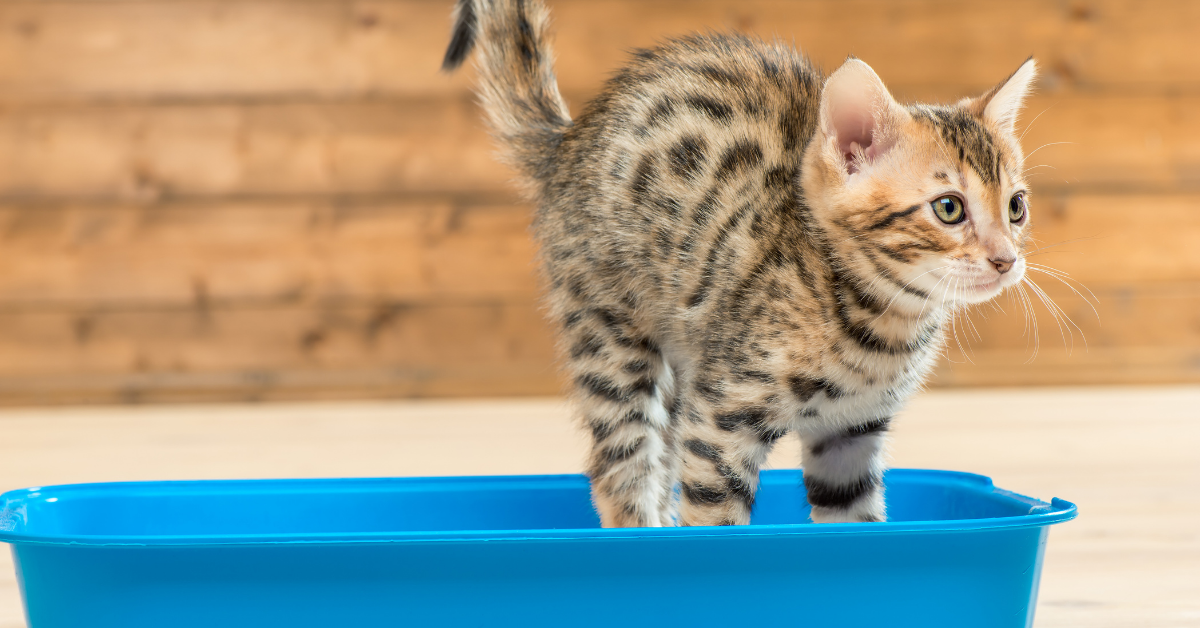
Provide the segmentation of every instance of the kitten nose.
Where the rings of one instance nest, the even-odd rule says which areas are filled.
[[[1005,274],[1011,269],[1015,261],[1015,258],[1009,257],[997,257],[989,260],[1000,274]]]

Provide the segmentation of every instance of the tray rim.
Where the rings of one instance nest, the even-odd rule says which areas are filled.
[[[996,487],[990,477],[966,472],[929,469],[895,468],[884,474],[919,478],[923,476],[965,485],[1031,505],[1029,514],[1009,517],[892,522],[814,524],[810,523],[616,529],[586,528],[487,530],[232,534],[228,535],[109,535],[31,534],[14,531],[13,516],[19,505],[48,491],[62,492],[144,488],[191,489],[193,494],[212,492],[194,489],[245,488],[287,484],[297,489],[314,485],[352,483],[364,489],[398,484],[451,484],[465,487],[469,484],[505,482],[575,484],[588,482],[582,474],[264,479],[138,481],[66,484],[11,490],[0,495],[0,542],[21,545],[137,548],[141,547],[204,548],[220,546],[259,546],[430,543],[594,542],[663,539],[697,539],[766,537],[806,537],[833,534],[881,535],[965,533],[995,530],[1043,527],[1075,519],[1079,511],[1074,503],[1056,497],[1048,502]],[[801,469],[764,469],[760,481],[775,483],[791,475],[802,477]]]

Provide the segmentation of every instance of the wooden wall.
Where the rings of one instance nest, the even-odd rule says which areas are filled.
[[[538,310],[527,212],[508,185],[509,173],[495,163],[469,92],[470,72],[448,77],[436,71],[448,36],[450,0],[5,0],[0,3],[0,403],[24,403],[521,394],[557,392],[552,340]],[[1040,351],[1034,361],[1015,305],[972,316],[980,336],[938,368],[937,385],[985,385],[1200,381],[1200,4],[1181,0],[1001,1],[881,0],[713,1],[553,0],[561,86],[576,110],[623,59],[623,51],[669,35],[722,26],[791,39],[827,69],[852,52],[872,65],[901,99],[949,99],[982,91],[1034,53],[1047,72],[1029,107],[1027,145],[1039,167],[1034,199],[1037,236],[1046,244],[1069,242],[1039,258],[1087,284],[1099,299],[1099,322],[1085,303],[1048,278],[1039,280],[1087,334],[1068,352],[1046,310],[1039,310]]]

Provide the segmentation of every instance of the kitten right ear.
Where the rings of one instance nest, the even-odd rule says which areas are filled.
[[[837,151],[844,161],[847,174],[852,174],[861,170],[863,160],[870,162],[882,155],[895,144],[893,117],[897,104],[877,74],[865,63],[855,58],[850,58],[826,80],[822,95],[820,108],[821,128],[826,137],[836,142]]]
[[[1033,57],[1030,57],[1009,77],[980,97],[966,101],[975,115],[993,124],[1008,133],[1014,133],[1017,118],[1037,76],[1037,65]]]

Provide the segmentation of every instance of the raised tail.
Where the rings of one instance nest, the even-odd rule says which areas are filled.
[[[449,72],[459,67],[475,47],[479,49],[477,64],[480,97],[493,133],[501,146],[504,158],[522,174],[532,179],[531,183],[547,180],[554,166],[558,146],[564,132],[571,124],[568,109],[559,92],[553,68],[553,56],[548,37],[548,11],[540,0],[458,0],[454,17],[454,31],[442,65],[443,70]]]

